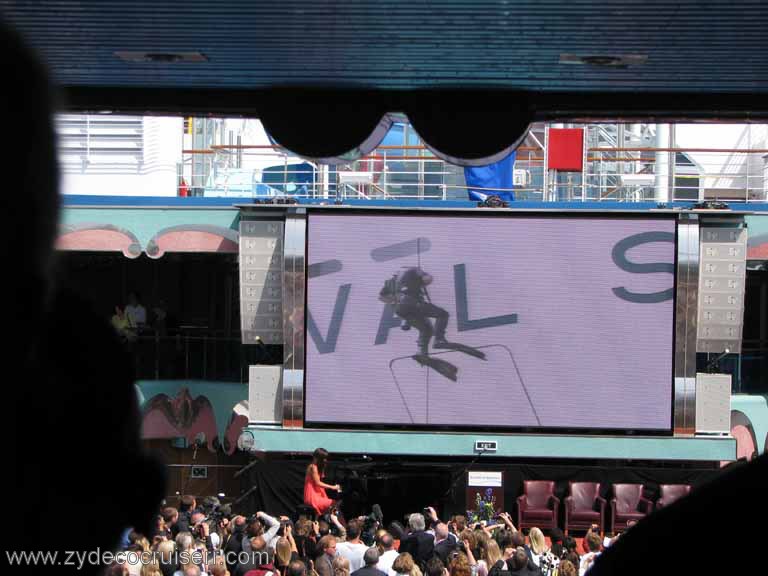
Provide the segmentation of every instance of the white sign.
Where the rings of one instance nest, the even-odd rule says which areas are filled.
[[[372,172],[352,171],[338,171],[337,174],[339,183],[354,184],[372,184],[374,175]]]
[[[475,451],[480,452],[496,452],[498,447],[497,441],[493,440],[475,440]]]
[[[502,472],[478,471],[470,471],[469,473],[468,486],[473,487],[502,487]]]

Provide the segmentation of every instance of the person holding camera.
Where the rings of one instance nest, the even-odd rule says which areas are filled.
[[[206,515],[197,509],[190,515],[190,530],[195,538],[205,542],[206,548],[209,552],[219,548],[221,543],[221,539],[218,533],[210,530],[210,525],[207,521]]]
[[[458,538],[455,534],[450,533],[448,525],[442,522],[438,522],[434,528],[435,545],[434,546],[434,553],[441,561],[446,566],[450,552],[457,548]]]
[[[290,523],[285,523],[283,529],[283,536],[279,538],[275,547],[275,558],[274,562],[275,568],[279,571],[281,575],[286,574],[289,566],[292,562],[299,559],[298,550],[292,532],[292,527]]]
[[[406,537],[401,540],[399,551],[402,553],[408,552],[419,567],[426,566],[427,561],[433,556],[434,550],[434,536],[426,531],[425,516],[420,513],[414,513],[409,516],[408,522],[410,531]]]

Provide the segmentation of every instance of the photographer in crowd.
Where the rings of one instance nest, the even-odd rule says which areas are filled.
[[[410,530],[406,537],[401,540],[399,551],[402,553],[409,553],[413,560],[419,567],[426,566],[427,561],[433,556],[435,541],[434,534],[427,533],[424,514],[419,513],[414,513],[409,516],[408,525]]]

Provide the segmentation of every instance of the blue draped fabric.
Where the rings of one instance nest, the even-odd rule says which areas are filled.
[[[513,177],[516,152],[512,151],[508,156],[496,163],[479,167],[468,167],[464,169],[466,184],[468,188],[469,199],[475,201],[484,201],[489,196],[495,195],[506,201],[514,201],[513,184]],[[482,188],[503,189],[507,190],[482,190]],[[472,189],[474,187],[481,188],[481,190]]]
[[[273,189],[277,190],[279,194],[292,194],[307,195],[314,184],[315,176],[315,171],[314,166],[306,162],[297,164],[279,165],[264,168],[262,172],[262,183]]]

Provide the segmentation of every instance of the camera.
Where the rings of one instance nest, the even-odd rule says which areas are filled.
[[[205,540],[205,533],[203,527],[203,523],[207,523],[208,519],[206,518],[200,523],[195,526],[192,532],[194,537],[197,539]],[[210,531],[210,525],[209,528]]]
[[[204,504],[204,509],[206,516],[203,521],[209,524],[212,532],[218,525],[219,527],[224,519],[230,520],[232,515],[231,507],[229,504],[225,505],[221,505],[217,498],[213,498]]]
[[[289,526],[293,529],[293,523],[289,520],[280,520],[280,527],[277,532],[277,536],[284,537],[286,533],[286,527]]]
[[[362,528],[361,538],[364,543],[369,546],[373,545],[375,541],[375,534],[380,525],[379,521],[375,514],[371,513],[365,517],[363,524],[363,530]]]

